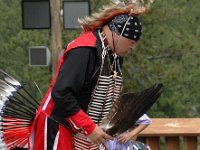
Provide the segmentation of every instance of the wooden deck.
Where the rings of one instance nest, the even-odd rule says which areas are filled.
[[[199,135],[200,137],[200,118],[154,118],[152,119],[153,123],[140,134],[138,140],[143,142],[147,144],[151,147],[152,150],[160,150],[160,137],[164,137],[165,141],[165,150],[178,150],[182,150],[182,146],[181,149],[180,148],[180,137],[183,138],[183,150],[197,150],[198,148],[198,144],[197,139]]]

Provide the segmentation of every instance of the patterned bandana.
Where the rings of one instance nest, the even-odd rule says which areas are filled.
[[[134,16],[131,16],[124,14],[120,15],[119,15],[115,17],[109,22],[108,21],[108,25],[111,31],[115,32],[120,35],[121,35],[126,38],[136,41],[138,41],[139,40],[141,35],[142,35],[142,28],[141,23],[138,18]]]

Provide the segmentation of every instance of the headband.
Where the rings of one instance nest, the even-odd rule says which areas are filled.
[[[123,15],[119,15],[115,17],[110,21],[108,23],[108,27],[109,27],[111,31],[115,32],[120,35],[121,35],[126,38],[137,41],[139,40],[141,35],[142,35],[142,28],[140,20],[139,21],[138,17],[134,16],[130,16],[126,14],[121,14]]]

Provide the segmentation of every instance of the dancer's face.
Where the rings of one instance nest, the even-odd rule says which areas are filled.
[[[133,40],[126,38],[122,36],[116,35],[114,39],[115,40],[114,42],[115,46],[114,46],[115,48],[116,55],[117,54],[120,56],[125,56],[129,54],[130,52],[134,51],[136,44],[137,43]]]

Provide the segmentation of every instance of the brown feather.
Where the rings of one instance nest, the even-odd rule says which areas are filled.
[[[156,84],[151,87],[140,92],[134,93],[126,93],[120,96],[120,97],[113,105],[110,110],[109,114],[104,117],[101,124],[100,125],[107,133],[113,136],[121,133],[125,131],[134,126],[135,122],[145,113],[150,109],[150,108],[156,101],[161,94],[163,84]]]

